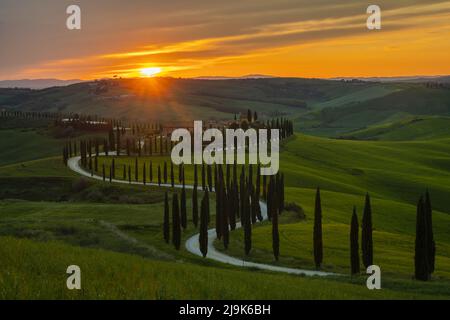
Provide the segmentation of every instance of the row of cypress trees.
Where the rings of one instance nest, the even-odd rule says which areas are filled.
[[[373,230],[372,223],[372,213],[370,196],[367,192],[365,200],[361,229],[361,259],[365,268],[373,264],[373,239],[372,234]],[[352,275],[360,273],[359,240],[359,223],[356,208],[354,205],[350,226],[350,267]]]
[[[244,230],[245,245],[244,250],[246,255],[250,254],[252,243],[252,225],[258,220],[263,221],[259,200],[260,196],[260,180],[259,169],[254,183],[252,166],[248,166],[248,174],[246,168],[242,166],[239,181],[237,177],[237,168],[233,165],[233,173],[229,166],[226,173],[223,166],[217,164],[214,168],[214,182],[207,187],[199,188],[196,165],[194,169],[194,187],[192,195],[192,222],[196,228],[198,224],[198,190],[203,190],[203,196],[200,206],[200,247],[205,257],[207,253],[207,233],[210,220],[209,195],[210,190],[215,191],[216,203],[215,230],[217,238],[222,241],[226,250],[229,244],[229,231],[235,229],[239,218]],[[273,221],[274,235],[278,234],[278,216],[284,208],[284,178],[282,174],[271,177],[268,188],[270,196],[268,200],[269,218]],[[185,230],[187,222],[186,216],[186,195],[184,183],[181,192],[180,224]],[[169,233],[168,218],[164,217],[164,233],[165,242],[169,241],[167,237]],[[277,259],[276,247],[279,247],[279,241],[274,237],[274,253]],[[167,216],[169,202],[165,201],[164,215]],[[178,207],[173,200],[172,211],[179,211]],[[174,233],[173,237],[177,239],[176,229],[172,228]],[[210,171],[212,172],[212,166],[208,166]],[[176,218],[172,223],[178,223]],[[203,180],[207,179],[204,174]]]
[[[362,221],[361,232],[361,259],[365,268],[373,264],[372,213],[370,198],[369,194],[367,193],[365,198],[365,202]],[[313,248],[314,262],[317,269],[319,269],[323,261],[323,245],[322,222],[322,211],[320,189],[317,187],[315,199],[313,237]],[[359,244],[359,228],[358,219],[356,211],[356,207],[354,207],[350,225],[350,264],[351,274],[360,274]]]

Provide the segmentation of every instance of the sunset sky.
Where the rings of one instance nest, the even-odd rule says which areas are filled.
[[[441,75],[450,74],[450,1],[423,1],[405,0],[368,2],[364,1],[320,0],[229,0],[225,1],[203,0],[84,0],[80,1],[50,0],[0,0],[0,79],[45,78],[74,79],[89,79],[115,76],[131,77],[157,74],[178,77],[215,76],[236,76],[256,73],[280,76],[311,77]],[[71,4],[78,4],[81,8],[82,30],[71,31],[66,28],[66,7]],[[368,4],[378,4],[382,11],[382,30],[367,30],[366,25]]]

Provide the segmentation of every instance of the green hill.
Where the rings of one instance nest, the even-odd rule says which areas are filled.
[[[10,89],[0,89],[0,107],[29,111],[46,111],[68,113],[94,114],[111,117],[124,117],[143,120],[163,120],[221,119],[231,119],[234,113],[244,112],[249,108],[258,112],[261,117],[270,117],[303,113],[309,109],[338,105],[355,101],[364,101],[371,98],[382,96],[405,87],[404,85],[361,82],[292,78],[213,80],[158,78],[150,79],[120,79],[81,83],[63,87],[57,87],[40,90]]]
[[[336,107],[328,107],[317,111],[313,111],[296,117],[297,129],[309,133],[333,136],[342,135],[351,131],[366,129],[371,126],[384,124],[395,121],[403,120],[417,115],[426,116],[450,116],[450,90],[447,88],[430,88],[419,84],[405,89],[396,91],[386,95],[364,101],[355,101]]]
[[[433,117],[415,116],[417,117],[407,118],[403,120],[379,125],[368,127],[370,128],[354,131],[340,137],[342,138],[347,139],[374,140],[424,140],[445,138],[450,136],[450,117]]]

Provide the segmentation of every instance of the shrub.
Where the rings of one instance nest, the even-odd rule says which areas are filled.
[[[86,179],[82,177],[74,181],[72,185],[72,190],[75,192],[80,192],[86,189],[90,186],[90,182]]]

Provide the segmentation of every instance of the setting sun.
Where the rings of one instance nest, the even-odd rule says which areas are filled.
[[[157,67],[152,67],[150,68],[146,68],[140,69],[140,72],[142,76],[150,77],[154,76],[159,73],[161,72],[161,68]]]

